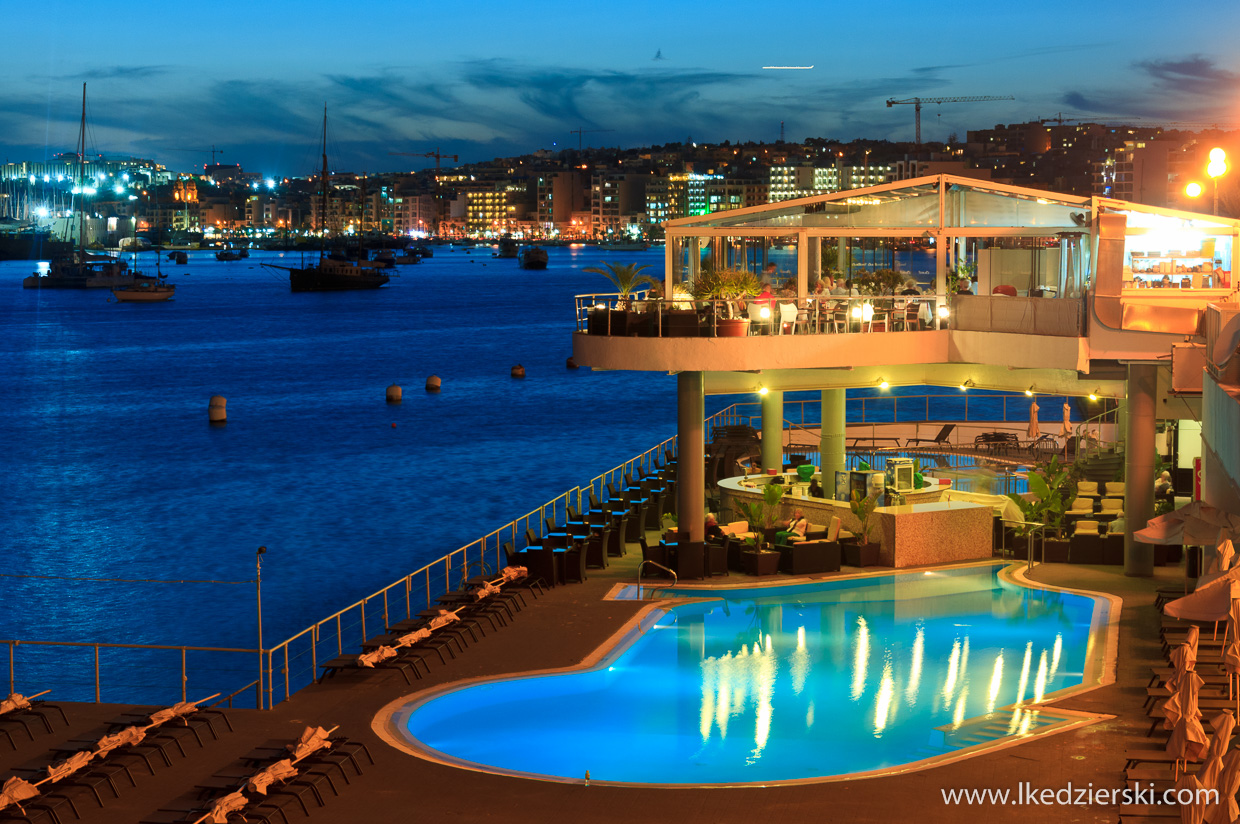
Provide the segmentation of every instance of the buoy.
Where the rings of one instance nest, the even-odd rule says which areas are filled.
[[[579,368],[575,361],[572,357],[569,357],[566,362],[566,367],[571,370],[574,370]]]
[[[511,377],[516,378],[525,378],[525,372],[524,367],[519,364],[512,367],[510,371]]]
[[[394,422],[391,423],[391,428],[396,428],[396,423]]]
[[[441,387],[441,380],[437,375],[433,375],[427,378],[425,387],[427,392],[438,392]]]
[[[226,399],[222,396],[212,396],[209,402],[208,417],[210,423],[226,423]]]
[[[401,403],[402,399],[402,387],[394,384],[387,387],[386,394],[386,403],[393,404]]]

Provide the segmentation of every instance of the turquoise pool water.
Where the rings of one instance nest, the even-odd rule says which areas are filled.
[[[882,770],[946,754],[1006,735],[1021,735],[1059,719],[1015,706],[1079,684],[1106,622],[1107,602],[1075,594],[1018,587],[998,577],[999,567],[990,565],[782,587],[723,591],[673,590],[668,594],[703,599],[674,607],[591,671],[493,681],[446,692],[395,716],[400,727],[421,750],[480,767],[550,777],[632,783],[675,784],[768,783]]]

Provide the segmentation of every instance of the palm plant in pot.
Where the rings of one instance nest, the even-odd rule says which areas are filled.
[[[717,269],[710,267],[703,267],[690,289],[694,297],[700,300],[711,300],[724,301],[724,317],[716,318],[716,335],[720,337],[727,336],[744,336],[748,330],[748,319],[736,317],[737,302],[746,297],[759,294],[763,285],[754,274],[743,268],[729,268]]]
[[[631,294],[644,287],[652,287],[657,285],[657,280],[647,275],[642,275],[641,271],[649,267],[645,265],[610,263],[604,262],[603,267],[586,267],[581,271],[606,277],[616,288],[618,295],[614,309],[609,312],[608,327],[611,335],[627,335],[629,330],[629,313]]]

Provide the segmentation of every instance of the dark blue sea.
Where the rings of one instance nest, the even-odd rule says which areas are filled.
[[[250,581],[258,546],[268,547],[263,562],[264,635],[268,646],[647,449],[675,433],[675,378],[663,373],[569,371],[575,294],[610,291],[606,279],[580,271],[605,259],[648,263],[656,277],[663,271],[662,250],[607,254],[593,247],[552,248],[548,270],[528,273],[484,248],[440,247],[431,260],[398,271],[387,288],[369,292],[291,294],[283,271],[263,268],[262,260],[296,266],[299,256],[257,251],[248,260],[220,264],[208,253],[191,253],[188,265],[162,267],[178,288],[174,302],[146,305],[112,303],[106,290],[23,290],[20,283],[33,263],[0,262],[0,478],[0,575],[0,586],[0,639],[253,647],[256,642],[254,585],[88,582],[64,578]],[[212,395],[227,397],[228,424],[209,427],[206,408]],[[124,679],[114,679],[103,700],[134,700]],[[404,386],[404,403],[385,404],[388,384]],[[431,374],[443,379],[438,395],[422,389]],[[737,399],[708,397],[708,414]],[[527,370],[522,381],[509,376],[516,363]]]

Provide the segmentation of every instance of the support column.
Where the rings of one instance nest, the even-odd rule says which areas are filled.
[[[820,482],[826,498],[833,498],[836,471],[845,471],[847,466],[845,445],[846,423],[846,389],[822,389],[821,396],[820,474],[821,478]]]
[[[1132,533],[1145,527],[1153,512],[1153,483],[1157,366],[1150,364],[1129,364],[1127,384],[1128,407],[1125,437],[1125,491],[1124,508],[1126,524],[1125,534],[1124,571],[1127,576],[1149,577],[1153,575],[1154,549],[1153,545],[1136,542]]]
[[[677,415],[678,437],[677,474],[677,510],[679,529],[688,530],[691,542],[699,544],[704,541],[705,518],[704,375],[698,372],[680,372],[677,377]]]
[[[807,238],[808,252],[808,280],[816,282],[820,279],[822,268],[822,256],[821,252],[824,239],[817,237]]]
[[[761,396],[762,430],[761,447],[762,467],[764,471],[774,469],[778,472],[782,471],[783,465],[783,391],[772,390]]]

